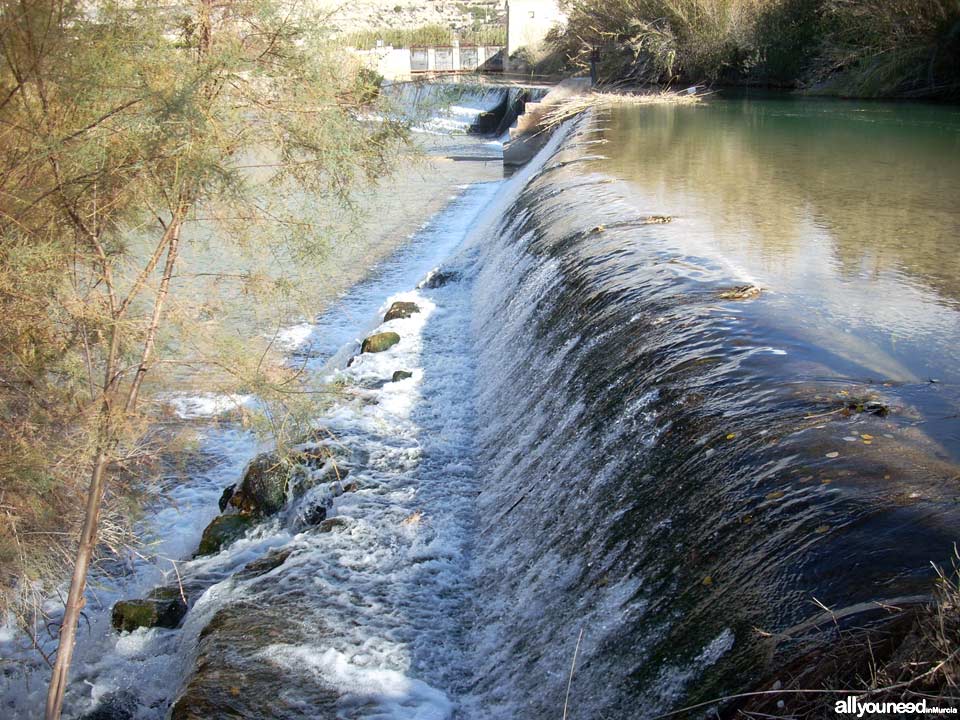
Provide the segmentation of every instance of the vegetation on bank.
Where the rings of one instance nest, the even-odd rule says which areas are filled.
[[[587,69],[592,48],[600,49],[599,77],[604,82],[758,84],[812,89],[820,92],[868,97],[960,97],[960,0],[567,0],[568,25],[553,31],[548,39],[553,55],[541,61],[541,69],[562,66]]]
[[[456,37],[461,45],[501,46],[506,44],[506,28],[501,25],[478,25],[474,27],[457,30],[453,30],[448,26],[440,24],[432,24],[414,28],[387,28],[358,31],[343,35],[339,40],[343,45],[364,50],[374,49],[380,42],[384,46],[399,48],[422,46],[450,46]]]
[[[17,616],[27,632],[46,626],[41,600],[73,576],[57,649],[47,657],[54,670],[46,717],[58,718],[89,564],[131,542],[139,497],[151,491],[151,468],[162,445],[152,431],[160,417],[158,373],[203,372],[220,392],[255,394],[263,403],[263,424],[275,433],[297,432],[293,418],[304,417],[315,393],[298,370],[284,365],[273,340],[292,307],[309,307],[310,284],[296,282],[301,269],[321,262],[343,215],[352,213],[354,188],[382,175],[406,137],[406,126],[390,121],[371,122],[368,107],[378,94],[372,79],[307,31],[311,23],[266,0],[203,1],[173,8],[148,2],[1,1],[0,8],[0,244],[0,340],[0,614]],[[231,309],[221,302],[225,285],[251,309],[250,336],[240,335],[223,321]],[[225,272],[223,258],[232,254],[243,260]]]

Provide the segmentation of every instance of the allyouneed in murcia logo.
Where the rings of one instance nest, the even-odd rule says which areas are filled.
[[[916,702],[862,702],[856,696],[849,696],[842,700],[836,701],[835,710],[836,714],[853,715],[859,718],[865,715],[887,714],[893,716],[900,716],[912,714],[932,714],[955,715],[959,711],[954,707],[940,707],[928,705],[926,698]]]

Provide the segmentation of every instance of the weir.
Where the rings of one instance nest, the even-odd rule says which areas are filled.
[[[770,256],[740,251],[757,237],[748,217],[731,231],[705,211],[716,198],[675,189],[700,166],[676,146],[718,153],[718,167],[741,147],[724,105],[714,119],[722,137],[685,135],[703,109],[632,108],[610,114],[585,114],[565,123],[511,178],[468,182],[410,240],[318,316],[288,330],[289,352],[339,392],[284,472],[276,507],[258,510],[246,531],[193,558],[204,525],[258,502],[248,482],[265,453],[237,426],[208,435],[210,468],[180,495],[189,523],[167,509],[152,519],[182,535],[165,549],[182,560],[161,584],[187,594],[189,609],[180,627],[111,631],[109,593],[101,594],[67,699],[70,717],[150,720],[211,718],[557,719],[636,718],[649,718],[703,702],[703,712],[732,718],[742,703],[714,699],[754,690],[823,686],[839,661],[834,649],[852,638],[901,636],[932,591],[931,562],[948,562],[959,518],[956,425],[937,429],[929,421],[955,411],[957,379],[950,363],[906,358],[869,332],[845,333],[848,316],[823,311],[813,332],[800,318],[791,287],[770,288]],[[539,88],[395,86],[387,90],[404,109],[451,105],[418,125],[425,134],[480,129],[497,135]],[[919,317],[938,309],[933,331],[914,319],[908,324],[926,345],[948,354],[958,312],[935,279],[908,286]],[[15,693],[8,675],[4,707],[13,717],[34,717],[36,691]],[[716,182],[721,207],[737,207],[741,185]],[[202,415],[218,398],[183,398],[182,414]],[[818,298],[822,306],[849,309],[853,288]],[[844,669],[861,669],[871,658],[844,648]],[[159,577],[140,566],[141,580],[127,587],[147,591]],[[782,146],[780,129],[750,136]],[[786,708],[760,704],[751,709],[778,712],[799,707],[788,694]],[[932,187],[926,201],[948,217]],[[922,376],[942,365],[938,384]]]

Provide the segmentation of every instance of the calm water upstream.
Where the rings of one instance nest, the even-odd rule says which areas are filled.
[[[948,566],[960,525],[960,111],[956,108],[774,98],[711,98],[701,106],[625,107],[568,121],[530,164],[503,181],[490,139],[439,138],[434,151],[449,158],[381,185],[365,243],[341,258],[374,270],[329,279],[313,309],[282,330],[284,348],[306,371],[336,383],[342,391],[316,423],[327,435],[311,444],[329,451],[347,477],[333,480],[329,466],[302,468],[286,487],[287,503],[216,553],[192,559],[204,525],[218,514],[217,500],[259,449],[245,430],[229,425],[204,432],[206,469],[171,489],[176,503],[146,518],[160,545],[121,578],[98,577],[67,701],[71,719],[184,720],[225,717],[264,720],[558,720],[597,720],[640,720],[733,693],[776,687],[818,687],[829,680],[823,654],[855,628],[888,628],[890,604],[913,609],[930,598],[934,563]],[[116,633],[109,625],[110,603],[175,581],[169,559],[177,559],[191,608],[179,628]],[[37,718],[46,670],[36,657],[29,673],[12,664],[0,678],[3,716]],[[444,132],[498,103],[508,91],[488,88],[424,131]],[[222,397],[204,393],[179,398],[184,415],[214,414]],[[360,340],[373,332],[396,332],[401,340],[383,353],[360,353]],[[410,317],[381,320],[393,301],[417,303]],[[17,638],[7,633],[0,649],[16,649]],[[736,706],[708,703],[733,718]],[[791,696],[779,713],[799,710]],[[433,91],[407,87],[410,99]]]

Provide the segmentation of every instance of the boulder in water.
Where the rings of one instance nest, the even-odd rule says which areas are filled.
[[[225,510],[234,494],[236,489],[236,484],[232,484],[224,489],[218,502],[218,505],[221,512]]]
[[[330,533],[337,529],[347,527],[350,523],[347,519],[340,517],[334,517],[323,520],[317,528],[317,532],[322,533]]]
[[[240,538],[256,523],[252,516],[244,514],[231,514],[229,515],[220,515],[211,522],[204,531],[197,551],[195,556],[209,555],[217,552],[225,546]]]
[[[252,460],[246,469],[242,480],[230,496],[227,504],[242,513],[258,517],[269,516],[281,510],[287,502],[290,483],[300,473],[304,481],[296,487],[301,492],[311,486],[306,480],[313,477],[303,472],[303,468],[320,468],[333,453],[321,445],[307,449],[295,451],[283,456],[276,452],[263,453]]]
[[[81,716],[80,720],[132,720],[135,716],[138,705],[136,699],[132,694],[125,692],[111,693],[103,697],[93,710]]]
[[[172,629],[177,627],[187,611],[187,606],[181,597],[160,599],[151,598],[120,601],[115,604],[112,611],[112,626],[119,631],[131,631],[142,627],[146,628],[159,627]]]
[[[304,516],[304,522],[308,525],[316,525],[321,523],[326,519],[327,511],[327,507],[321,504],[308,508]]]
[[[263,575],[281,566],[292,553],[292,549],[285,549],[271,551],[259,558],[248,563],[236,576],[239,579],[249,579]]]
[[[425,280],[420,283],[418,287],[428,289],[436,289],[442,287],[447,284],[454,281],[459,280],[460,276],[459,272],[438,270],[429,274]]]
[[[409,371],[403,370],[398,370],[393,373],[392,377],[392,381],[396,382],[413,377],[413,373]]]
[[[366,338],[363,342],[361,348],[361,353],[376,353],[385,351],[400,342],[400,336],[394,332],[385,332],[372,335]]]
[[[384,323],[392,320],[409,318],[414,314],[420,312],[420,308],[416,303],[410,302],[399,301],[393,303],[388,310],[383,319]]]
[[[270,515],[279,511],[286,502],[288,486],[291,472],[288,464],[284,463],[276,452],[259,454],[247,467],[238,488],[230,494],[229,505],[238,509],[241,513],[262,516]]]

